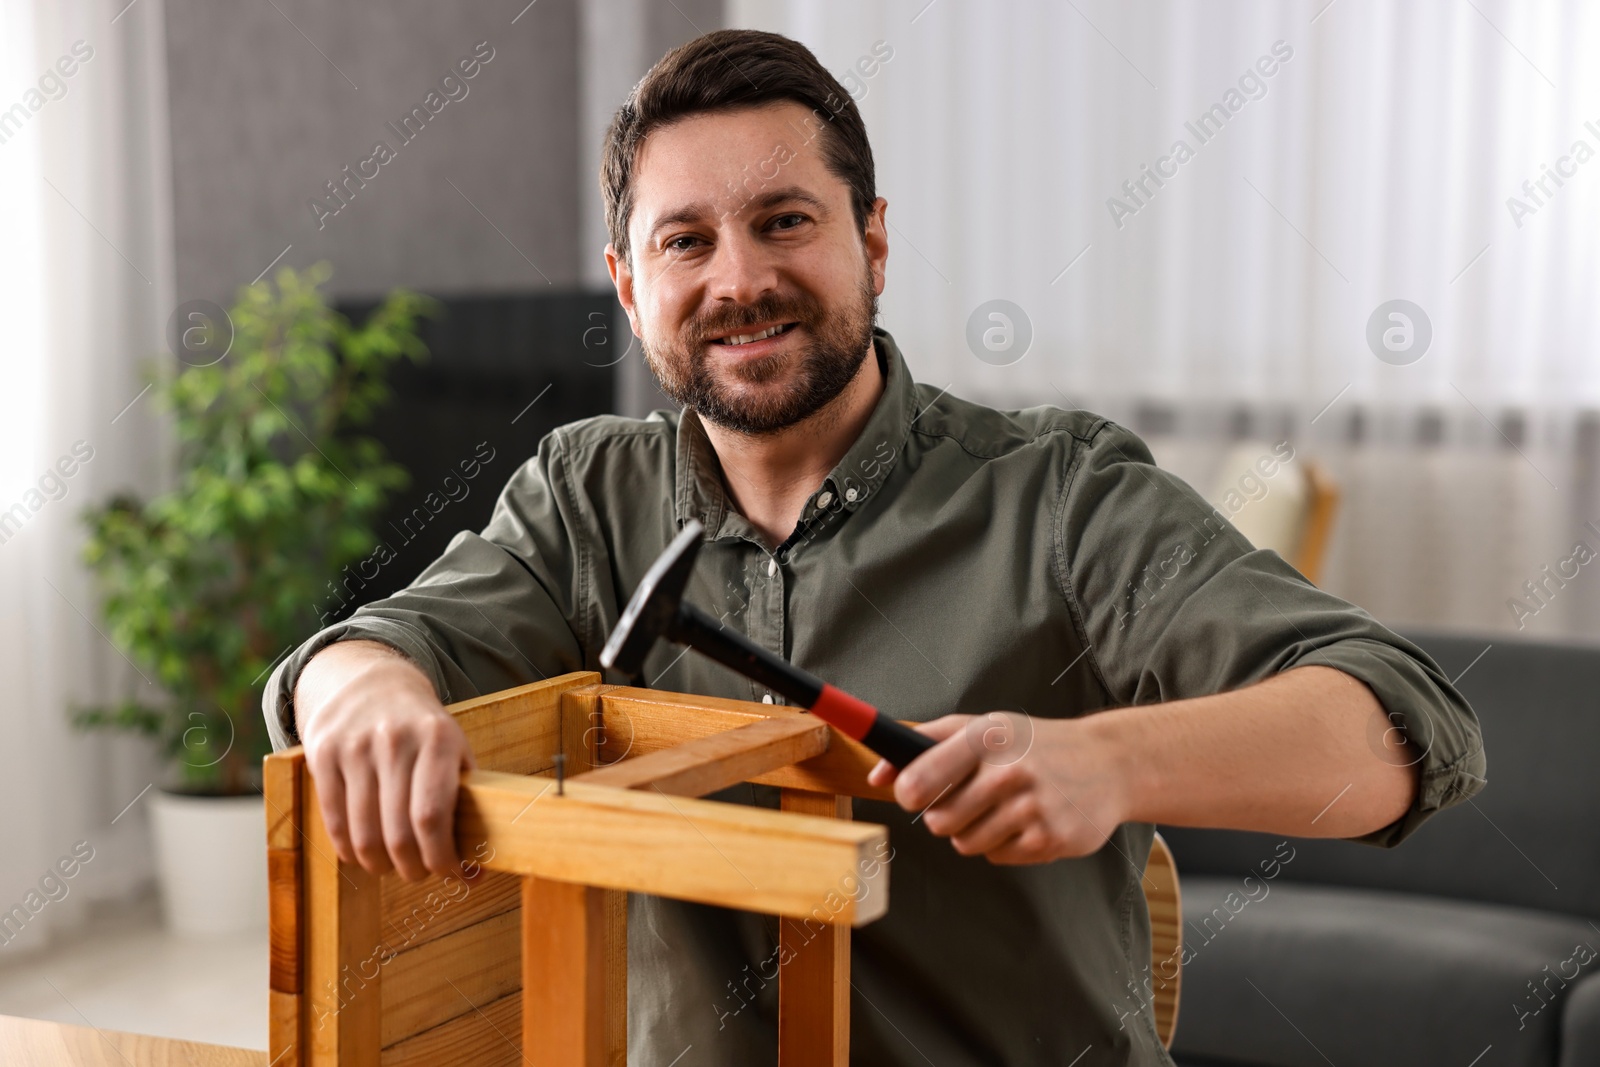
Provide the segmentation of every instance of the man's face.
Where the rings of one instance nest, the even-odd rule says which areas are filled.
[[[847,185],[827,169],[822,156],[824,119],[799,104],[781,103],[689,118],[649,134],[634,162],[634,209],[629,223],[630,257],[626,262],[607,249],[612,278],[651,368],[668,396],[722,427],[750,435],[771,434],[811,416],[839,395],[854,377],[869,352],[887,252],[881,197],[862,230],[856,226]]]

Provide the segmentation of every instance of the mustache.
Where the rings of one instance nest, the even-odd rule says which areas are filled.
[[[759,325],[776,321],[805,323],[819,321],[822,310],[818,301],[810,296],[766,296],[750,304],[717,309],[695,317],[689,324],[688,332],[695,348],[710,342],[713,335],[746,332]]]

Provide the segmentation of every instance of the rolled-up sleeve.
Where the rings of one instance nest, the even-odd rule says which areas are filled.
[[[1061,580],[1085,633],[1091,660],[1114,700],[1125,706],[1228,692],[1300,665],[1336,667],[1366,684],[1382,704],[1394,729],[1410,740],[1422,779],[1416,798],[1404,816],[1384,828],[1351,840],[1392,848],[1435,812],[1477,794],[1485,786],[1486,764],[1478,718],[1427,653],[1359,608],[1311,584],[1274,551],[1255,549],[1224,516],[1181,479],[1157,467],[1144,441],[1121,426],[1106,421],[1070,463],[1056,524]],[[1380,730],[1371,739],[1376,755],[1383,750]]]
[[[263,712],[275,750],[299,744],[291,698],[302,670],[315,654],[336,641],[363,639],[384,643],[427,673],[441,702],[449,703],[583,668],[583,643],[571,624],[582,594],[582,539],[572,535],[579,520],[564,470],[559,431],[543,440],[536,456],[518,469],[500,495],[491,519],[480,535],[465,531],[455,535],[445,552],[404,589],[387,598],[360,607],[349,619],[316,632],[274,670],[263,693]]]
[[[1416,645],[1387,630],[1387,638],[1348,638],[1322,648],[1291,666],[1318,664],[1337,668],[1367,684],[1387,712],[1393,729],[1408,739],[1421,772],[1418,794],[1405,814],[1390,825],[1350,840],[1390,848],[1409,836],[1432,814],[1479,794],[1486,784],[1486,759],[1476,715],[1432,659]],[[1381,735],[1370,738],[1375,747],[1381,745]]]

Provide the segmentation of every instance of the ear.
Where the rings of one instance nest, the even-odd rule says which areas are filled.
[[[608,243],[604,252],[609,274],[617,293],[619,301],[628,316],[632,331],[636,337],[643,339],[637,315],[632,272],[627,258],[618,254],[612,244]]]
[[[874,295],[881,295],[885,288],[888,245],[886,234],[886,214],[887,200],[880,196],[875,201],[865,223],[863,241],[871,273]]]

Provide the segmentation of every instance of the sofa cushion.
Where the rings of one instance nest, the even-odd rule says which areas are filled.
[[[1173,1053],[1280,1067],[1325,1067],[1328,1063],[1374,1067],[1469,1066],[1492,1044],[1494,1052],[1480,1067],[1554,1067],[1565,999],[1589,975],[1600,975],[1600,931],[1582,919],[1516,908],[1383,891],[1312,886],[1277,880],[1181,876],[1185,947],[1180,1008]],[[1590,1049],[1570,1063],[1594,1063],[1600,1049]]]
[[[1600,1067],[1600,973],[1577,981],[1564,1003],[1562,1018],[1560,1067]]]

